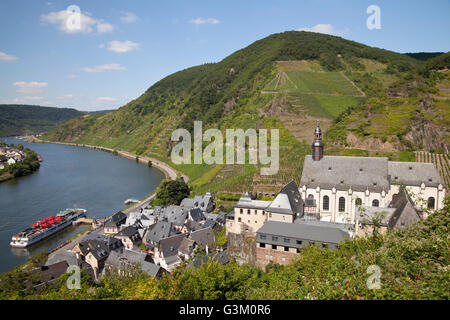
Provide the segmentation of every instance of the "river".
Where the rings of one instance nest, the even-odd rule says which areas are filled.
[[[37,220],[53,215],[67,208],[86,208],[88,217],[99,218],[105,217],[125,208],[124,201],[129,198],[141,199],[153,192],[164,178],[164,174],[157,169],[148,167],[131,160],[103,151],[74,146],[42,143],[27,143],[17,139],[9,138],[0,138],[1,142],[17,144],[21,143],[42,156],[43,160],[39,169],[30,175],[16,179],[0,183],[0,273],[10,270],[16,266],[26,262],[28,256],[37,254],[43,250],[51,250],[84,229],[86,225],[68,228],[41,242],[24,249],[11,248],[9,244],[12,236],[28,227]]]

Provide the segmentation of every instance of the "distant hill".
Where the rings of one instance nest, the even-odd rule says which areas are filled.
[[[76,109],[64,108],[46,107],[34,105],[12,105],[2,104],[0,107],[0,136],[11,136],[29,134],[37,134],[50,131],[68,120],[84,114]]]
[[[422,61],[426,61],[440,55],[444,53],[445,52],[420,52],[416,53],[405,53],[405,55],[407,55],[415,59]]]
[[[327,154],[338,154],[386,156],[394,160],[415,158],[411,150],[448,150],[449,142],[447,118],[449,100],[441,95],[447,91],[448,77],[445,73],[435,74],[429,70],[441,69],[447,62],[443,54],[425,62],[407,55],[373,47],[334,36],[308,32],[291,31],[271,35],[235,52],[219,62],[192,67],[172,74],[154,84],[141,95],[116,111],[106,114],[95,114],[73,119],[48,134],[45,139],[103,146],[130,151],[139,155],[154,157],[166,162],[189,176],[194,192],[200,193],[208,190],[225,192],[228,199],[247,191],[277,193],[281,186],[293,179],[298,183],[302,172],[304,155],[310,153],[314,127],[319,119],[322,128],[327,131]],[[203,120],[203,128],[216,127],[223,131],[227,128],[279,128],[280,135],[280,171],[274,176],[260,176],[259,166],[207,165],[175,165],[169,160],[173,144],[169,139],[176,128],[184,128],[192,132],[194,120]]]

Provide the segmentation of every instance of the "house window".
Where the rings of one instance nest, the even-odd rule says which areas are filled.
[[[277,248],[277,246],[275,245],[273,245],[271,246],[273,250],[276,250]]]
[[[241,222],[241,218],[239,216],[238,221],[239,222]]]
[[[274,236],[272,236],[272,241],[278,241],[278,237]]]
[[[263,215],[265,215],[265,211],[263,209],[262,214]]]
[[[260,243],[260,248],[265,248],[265,243]]]
[[[286,243],[290,243],[290,239],[288,238],[284,238],[284,242]]]
[[[322,248],[328,248],[328,244],[326,243],[322,243]]]
[[[323,198],[323,210],[325,211],[329,211],[329,198],[326,194]]]
[[[284,262],[287,260],[283,257],[282,260]]]
[[[285,245],[284,250],[284,251],[288,252],[289,251],[289,247],[286,247]]]
[[[260,239],[266,240],[264,239],[266,239],[266,235],[260,235]]]
[[[243,214],[243,209],[240,209],[240,213]]]
[[[433,197],[429,197],[427,203],[427,208],[429,209],[433,209],[434,211],[435,207],[435,198]]]
[[[361,198],[357,198],[355,203],[357,204],[355,205],[362,205],[362,199]]]
[[[296,241],[297,245],[302,245],[302,241],[300,240],[298,240]]]
[[[338,208],[339,212],[344,212],[345,210],[345,199],[344,197],[340,197],[339,199]]]
[[[250,209],[248,209],[247,212],[247,214],[250,214]]]
[[[379,201],[376,199],[375,198],[372,202],[372,206],[375,207],[379,207]]]

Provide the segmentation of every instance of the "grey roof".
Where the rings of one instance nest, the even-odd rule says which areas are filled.
[[[188,220],[185,225],[186,228],[190,231],[194,231],[202,229],[204,227],[199,223],[197,222],[192,220]]]
[[[165,259],[170,256],[177,255],[179,247],[183,240],[186,236],[186,234],[178,234],[161,240],[160,243],[160,250],[161,250],[163,254]]]
[[[195,208],[194,207],[194,199],[192,198],[185,198],[181,201],[180,205],[182,208],[190,210],[189,209]]]
[[[205,256],[197,259],[187,265],[189,267],[200,268],[202,264],[206,264],[210,261],[215,261],[222,265],[225,264],[229,263],[230,259],[228,253],[224,252],[219,252],[215,251],[217,252],[212,252]]]
[[[158,221],[157,223],[152,226],[151,226],[146,235],[146,239],[150,242],[154,242],[158,243],[162,239],[166,238],[176,233],[174,230],[173,225],[171,222],[165,221]]]
[[[54,264],[46,266],[42,266],[41,268],[33,270],[33,274],[34,273],[38,274],[39,280],[37,280],[41,283],[45,283],[51,280],[55,279],[59,277],[65,273],[69,265],[66,261],[61,261]]]
[[[110,251],[111,250],[121,247],[122,247],[122,244],[121,240],[116,238],[112,236],[109,236],[93,232],[85,236],[83,240],[94,240],[101,241],[106,244]]]
[[[143,252],[134,251],[128,250],[124,250],[121,252],[111,252],[109,256],[105,262],[105,266],[112,267],[117,267],[121,269],[134,266],[140,266],[140,269],[148,274],[153,277],[157,276],[162,268],[153,263],[153,261],[149,255]]]
[[[203,247],[208,246],[210,246],[215,243],[215,236],[214,231],[210,228],[204,228],[199,230],[195,231],[190,234],[190,238],[196,242],[199,245]]]
[[[408,162],[400,162],[388,161],[388,174],[390,175],[391,183],[395,183],[396,182],[412,186],[419,186],[423,183],[427,186],[432,187],[436,187],[440,184],[444,185],[443,181],[438,172],[434,164],[430,163]]]
[[[255,200],[254,201],[249,193],[250,192],[246,192],[239,200],[235,207],[240,208],[256,209],[265,210],[271,203],[271,201]]]
[[[189,212],[191,219],[197,222],[203,220],[205,220],[205,216],[200,208],[192,208],[194,209],[190,209]]]
[[[301,186],[305,185],[310,188],[315,188],[319,186],[324,189],[331,189],[334,187],[338,190],[347,190],[350,188],[356,191],[364,191],[367,189],[372,192],[381,192],[382,190],[389,191],[388,170],[388,158],[364,157],[332,156],[324,156],[320,161],[314,161],[311,155],[307,155],[305,158],[302,175],[300,183]]]
[[[195,241],[186,237],[185,236],[182,240],[182,241],[179,246],[178,251],[182,253],[187,255],[191,255],[194,249],[195,245]]]
[[[121,211],[118,212],[111,216],[111,218],[106,221],[105,224],[106,227],[117,227],[121,224],[124,223],[127,217],[126,214]]]
[[[82,254],[86,256],[90,253],[93,255],[95,259],[99,261],[103,260],[107,258],[110,252],[110,250],[106,244],[102,241],[90,239],[89,240],[85,240],[81,242],[78,244]]]
[[[373,218],[377,217],[380,213],[385,213],[380,225],[387,226],[392,216],[396,210],[395,208],[386,208],[367,206],[360,206],[361,210],[364,210],[360,212],[357,208],[356,213],[356,217],[360,222],[364,222],[366,224],[372,224]]]
[[[141,269],[149,275],[153,277],[157,277],[160,273],[160,272],[164,270],[163,268],[153,263],[144,261],[141,265]]]
[[[63,250],[50,255],[49,256],[47,261],[45,264],[46,266],[54,264],[62,261],[66,261],[69,265],[78,265],[78,261],[75,253],[71,251],[65,250]]]
[[[285,185],[279,193],[274,200],[266,210],[270,212],[277,213],[290,214],[294,214],[303,213],[303,201],[300,194],[298,187],[294,181],[292,181]]]
[[[124,237],[129,238],[133,241],[140,241],[141,237],[139,233],[137,228],[133,226],[127,226],[114,236],[117,237]]]
[[[161,217],[167,219],[167,221],[174,223],[176,225],[180,226],[184,224],[186,220],[188,215],[187,210],[184,209],[179,206],[172,205],[163,209],[163,211],[161,215]]]
[[[260,234],[271,235],[281,238],[289,238],[301,240],[306,240],[337,244],[344,239],[349,238],[349,234],[336,226],[331,225],[327,226],[323,225],[314,225],[310,223],[305,223],[305,221],[299,221],[296,223],[288,223],[273,221],[267,221],[257,232],[257,241],[260,241]],[[267,239],[265,242],[271,243],[271,239]],[[284,242],[280,239],[278,244],[282,244]]]
[[[331,222],[327,221],[315,220],[311,220],[302,218],[300,219],[295,219],[294,222],[295,223],[318,226],[327,227],[334,227],[340,229],[345,232],[348,233],[353,231],[353,224],[347,223]]]
[[[188,209],[198,208],[202,211],[204,212],[208,212],[212,205],[212,201],[214,200],[214,195],[213,193],[208,191],[204,196],[196,196],[193,198],[186,198],[181,201],[180,206],[185,209],[190,210]]]
[[[399,193],[394,195],[393,199],[389,205],[390,208],[395,208],[394,212],[389,219],[388,225],[391,229],[396,225],[401,215],[408,210],[407,207],[409,207],[410,217],[412,217],[412,221],[421,219],[421,215],[417,209],[414,203],[407,193],[402,189],[400,189]]]
[[[216,221],[213,219],[207,219],[203,225],[203,228],[212,228],[216,225]]]

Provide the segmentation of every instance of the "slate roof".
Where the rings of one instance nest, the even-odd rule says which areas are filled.
[[[365,211],[360,213],[358,209],[356,212],[356,217],[360,222],[364,222],[366,224],[372,224],[372,221],[374,217],[375,217],[382,212],[386,213],[381,222],[381,225],[386,226],[388,226],[390,220],[392,216],[396,210],[395,208],[384,208],[368,206],[361,206],[361,208]]]
[[[212,201],[214,200],[214,195],[212,192],[208,192],[203,196],[196,196],[193,198],[186,198],[181,201],[180,206],[185,209],[188,210],[195,208],[199,208],[200,210],[204,212],[208,212],[212,205]]]
[[[215,236],[214,231],[210,228],[205,228],[193,232],[190,234],[190,238],[195,241],[198,245],[203,247],[210,246],[215,243]]]
[[[121,211],[118,212],[111,216],[112,217],[105,222],[105,227],[117,227],[121,224],[125,222],[127,217],[126,214]]]
[[[237,204],[234,206],[237,208],[241,208],[256,209],[265,210],[271,203],[271,201],[255,200],[253,200],[248,192],[246,192],[239,200]]]
[[[103,241],[93,240],[86,240],[81,242],[80,241],[79,246],[81,251],[84,256],[86,256],[90,253],[92,254],[97,261],[99,261],[103,260],[107,258],[110,252],[109,248],[108,247]]]
[[[437,170],[433,163],[406,162],[402,162],[388,161],[388,174],[390,175],[391,183],[397,182],[412,186],[419,186],[423,183],[428,187],[437,187],[441,183],[444,187],[444,183]]]
[[[137,234],[138,234],[138,230],[136,227],[132,226],[127,226],[115,235],[115,237],[126,237],[131,238]]]
[[[146,237],[147,241],[151,242],[150,241],[158,243],[162,239],[166,238],[172,235],[176,234],[176,233],[173,228],[173,224],[171,222],[165,221],[158,221],[157,223],[150,227],[150,228],[147,232]]]
[[[160,243],[159,247],[162,252],[164,257],[166,261],[169,256],[177,255],[178,254],[178,250],[181,244],[181,243],[186,236],[185,234],[178,234],[161,240]]]
[[[205,220],[206,218],[201,209],[199,208],[192,208],[194,209],[190,209],[189,212],[191,219],[197,222],[202,221],[200,220]]]
[[[95,240],[103,242],[107,246],[109,250],[113,250],[119,248],[123,246],[122,241],[114,237],[101,234],[93,232],[89,234],[84,237],[83,241],[88,240]]]
[[[188,220],[185,224],[185,228],[186,227],[188,231],[194,231],[202,229],[204,227],[199,223],[197,222],[192,220]]]
[[[38,274],[39,276],[39,280],[37,280],[41,283],[45,283],[49,281],[57,278],[64,274],[69,266],[69,264],[65,261],[61,261],[54,264],[46,266],[42,266],[42,267],[34,270],[33,273]]]
[[[303,214],[303,201],[300,194],[298,187],[294,181],[291,181],[281,189],[280,193],[276,197],[272,203],[265,209],[269,212],[295,215],[296,214]]]
[[[45,264],[47,266],[63,261],[67,261],[68,265],[78,265],[78,261],[75,253],[71,251],[65,250],[52,254],[51,254]]]
[[[332,156],[324,156],[320,161],[314,161],[310,155],[306,155],[304,163],[302,175],[300,183],[301,186],[305,185],[309,188],[315,188],[319,186],[323,189],[331,189],[334,187],[338,190],[347,190],[351,187],[352,190],[365,192],[367,188],[370,192],[380,192],[383,190],[388,191],[390,187],[388,179],[388,158],[366,157]]]
[[[283,238],[289,238],[301,240],[308,240],[336,244],[345,239],[349,238],[349,234],[341,229],[332,225],[327,226],[323,225],[322,226],[309,224],[299,220],[297,223],[288,223],[273,221],[267,221],[257,232],[257,242],[263,241],[261,242],[273,243],[271,237],[272,235],[278,237],[278,243],[274,240],[276,244],[283,245]],[[259,235],[269,235],[266,240],[262,241]]]
[[[213,219],[207,219],[203,225],[203,228],[212,228],[216,225],[216,221]]]
[[[180,252],[183,254],[188,255],[188,256],[191,255],[194,249],[195,243],[195,241],[186,237],[184,237],[181,242],[179,247],[178,250]]]
[[[414,203],[410,197],[408,195],[403,189],[400,189],[399,193],[393,196],[393,198],[390,204],[389,203],[389,208],[395,208],[395,210],[391,216],[388,223],[388,228],[392,228],[396,225],[398,220],[403,213],[408,204],[409,204],[411,208],[411,212],[415,212],[416,215],[417,213],[417,219],[420,220],[421,216],[416,208]],[[414,213],[411,214],[414,215]]]
[[[162,268],[153,263],[153,261],[149,255],[143,252],[140,252],[128,250],[123,250],[121,253],[117,252],[111,252],[108,258],[105,262],[105,266],[110,266],[114,267],[123,268],[130,267],[134,265],[140,265],[141,270],[153,277],[156,277]]]
[[[184,209],[179,206],[172,205],[163,209],[163,214],[162,212],[161,217],[167,219],[167,221],[171,222],[176,225],[181,226],[184,224],[187,218],[188,214],[187,210]]]
[[[200,268],[202,264],[205,264],[212,260],[218,262],[218,263],[223,265],[229,263],[230,259],[228,254],[225,252],[219,252],[215,251],[217,252],[212,252],[205,256],[201,258],[195,260],[187,265],[189,267]]]

